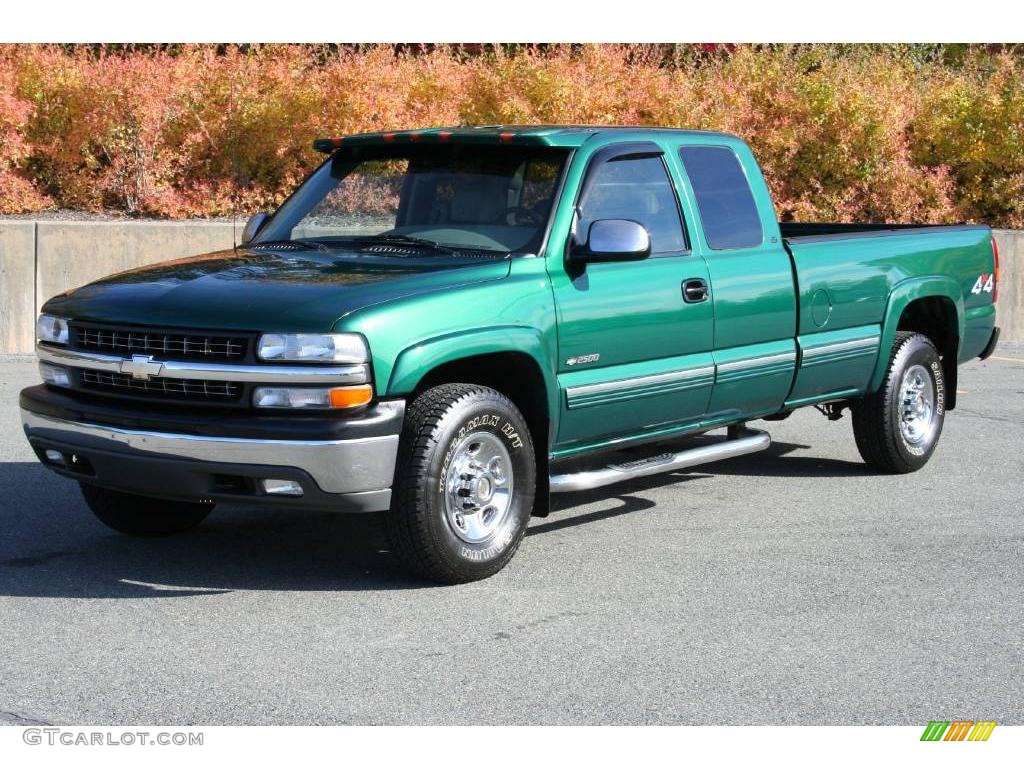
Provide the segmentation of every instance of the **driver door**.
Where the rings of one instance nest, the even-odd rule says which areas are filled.
[[[651,238],[651,255],[644,260],[587,264],[580,269],[563,263],[550,265],[557,315],[559,356],[558,379],[561,392],[561,419],[554,452],[568,454],[626,437],[669,431],[701,419],[706,412],[714,380],[712,307],[709,293],[702,298],[692,288],[696,284],[710,285],[707,264],[689,250],[676,191],[660,147],[649,142],[612,145],[596,152],[586,170],[576,208],[573,239],[584,240],[594,220],[627,219],[643,224]]]

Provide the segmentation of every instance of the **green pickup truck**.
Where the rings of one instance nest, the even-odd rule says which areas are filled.
[[[547,515],[551,494],[589,489],[765,449],[771,438],[746,422],[783,419],[797,408],[814,405],[833,419],[850,409],[859,454],[879,472],[909,473],[925,465],[937,445],[946,411],[956,407],[957,364],[991,354],[996,344],[997,249],[988,227],[779,223],[757,162],[744,141],[721,133],[660,129],[569,126],[496,126],[371,134],[316,141],[326,160],[273,214],[252,217],[237,248],[125,272],[52,298],[43,306],[37,329],[42,384],[21,392],[22,426],[44,465],[80,483],[85,500],[100,520],[119,531],[146,536],[183,531],[200,523],[217,502],[264,503],[284,507],[382,513],[392,550],[405,567],[428,579],[452,584],[489,577],[511,560],[531,517]]]

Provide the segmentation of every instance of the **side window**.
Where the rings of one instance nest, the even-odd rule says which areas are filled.
[[[629,219],[642,224],[650,233],[652,254],[683,251],[686,247],[676,196],[661,156],[614,159],[597,166],[594,170],[580,207],[577,231],[580,240],[585,239],[592,222],[603,219]]]
[[[763,242],[763,233],[758,210],[738,157],[732,150],[726,147],[702,146],[688,146],[680,149],[680,156],[693,189],[709,247],[716,250],[756,247]]]

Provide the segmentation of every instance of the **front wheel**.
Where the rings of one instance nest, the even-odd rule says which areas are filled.
[[[81,491],[87,504],[98,519],[110,528],[122,533],[139,536],[158,536],[184,532],[198,526],[214,508],[214,503],[178,502],[142,496],[100,487],[85,483],[79,483]]]
[[[922,333],[899,332],[894,342],[885,379],[878,391],[855,402],[851,408],[857,448],[865,462],[879,470],[890,473],[910,473],[924,466],[934,451],[943,427],[945,411],[945,381],[941,360],[933,343]]]
[[[511,560],[525,533],[533,505],[536,483],[536,466],[533,446],[524,417],[509,399],[491,388],[466,384],[445,384],[425,391],[409,406],[401,440],[392,505],[384,520],[392,550],[405,567],[417,575],[439,583],[454,584],[484,579],[498,572]]]

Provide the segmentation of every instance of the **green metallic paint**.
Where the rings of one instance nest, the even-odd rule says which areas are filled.
[[[670,179],[675,180],[669,157],[670,147],[657,132],[624,130],[596,135],[577,149],[567,171],[565,191],[555,211],[546,253],[558,326],[558,381],[562,388],[655,375],[679,368],[699,367],[708,364],[713,343],[713,309],[711,303],[686,304],[682,298],[682,281],[691,278],[709,279],[705,261],[691,252],[660,255],[636,262],[589,264],[582,270],[570,269],[566,257],[581,180],[595,155],[608,146],[643,141],[656,143],[664,152]],[[611,398],[597,401],[586,408],[569,408],[568,397],[561,397],[556,446],[586,445],[622,433],[699,418],[704,412],[711,384],[696,387],[648,388],[625,409]],[[599,359],[578,368],[568,364],[568,360],[597,354]]]
[[[82,320],[163,327],[285,332],[329,331],[344,315],[376,304],[451,290],[463,285],[498,280],[508,275],[511,260],[502,258],[470,263],[439,256],[419,260],[351,259],[340,253],[297,252],[293,253],[239,249],[161,263],[118,274],[51,298],[43,311]]]
[[[790,338],[723,349],[714,351],[714,358],[717,369],[715,385],[708,411],[709,417],[713,419],[750,417],[778,412],[792,384],[796,360],[796,347],[794,339]]]
[[[706,420],[712,423],[771,414],[779,410],[792,384],[795,367],[795,347],[793,332],[797,319],[792,263],[782,241],[767,186],[752,153],[743,142],[733,137],[713,137],[697,134],[683,134],[672,141],[672,156],[677,186],[686,200],[694,201],[694,191],[677,153],[682,146],[726,146],[736,155],[745,174],[759,212],[763,236],[760,245],[741,249],[717,250],[708,246],[698,206],[690,202],[688,219],[691,242],[696,253],[702,255],[708,265],[714,316],[714,357],[718,370]]]
[[[994,326],[994,312],[990,294],[971,294],[970,290],[978,276],[992,271],[990,231],[986,226],[929,230],[888,231],[881,235],[821,238],[795,238],[787,241],[797,278],[800,308],[799,332],[801,343],[814,344],[816,336],[841,330],[876,325],[881,327],[880,349],[866,391],[874,391],[880,386],[888,363],[888,351],[892,346],[902,314],[913,300],[934,297],[946,298],[956,315],[957,336],[961,341],[957,356],[960,362],[973,358],[984,348]],[[979,320],[969,339],[965,338],[965,310],[972,307],[990,310],[988,318]],[[814,298],[823,294],[827,296],[831,310],[825,323],[819,326],[814,321]],[[807,382],[800,384],[799,392],[807,394]]]
[[[882,325],[879,355],[867,391],[872,392],[878,389],[884,379],[889,361],[889,351],[893,346],[901,317],[909,304],[918,299],[937,297],[949,300],[953,306],[957,317],[958,338],[963,340],[964,317],[963,300],[958,291],[958,284],[953,278],[938,276],[931,276],[906,280],[896,285],[891,292]]]
[[[996,312],[995,305],[990,304],[969,308],[965,313],[964,325],[958,358],[958,363],[962,363],[977,357],[985,348],[991,338],[995,324]]]
[[[336,330],[362,333],[370,342],[377,393],[381,396],[394,397],[410,394],[428,373],[437,366],[476,356],[501,352],[523,353],[533,359],[546,382],[550,416],[556,426],[558,421],[558,389],[555,379],[556,342],[550,285],[543,259],[528,257],[506,261],[508,276],[500,282],[502,289],[495,293],[487,283],[468,283],[434,294],[395,298],[348,314],[335,325]]]
[[[786,407],[794,407],[800,403],[833,397],[838,392],[864,392],[874,370],[878,354],[881,329],[879,325],[866,325],[799,336],[797,342],[801,352],[801,361],[792,390],[786,400]]]

